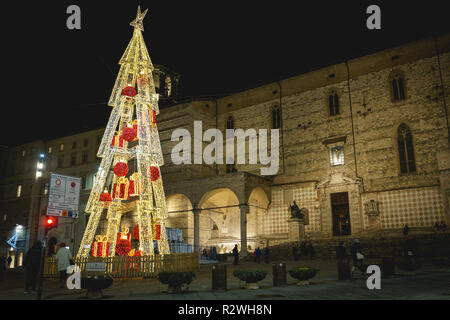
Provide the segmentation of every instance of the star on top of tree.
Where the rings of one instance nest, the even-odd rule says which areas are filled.
[[[147,14],[148,9],[146,9],[142,14],[141,11],[140,6],[138,6],[137,16],[136,19],[131,22],[130,25],[136,28],[138,28],[142,31],[144,31],[143,23],[143,19],[144,19],[146,14]]]

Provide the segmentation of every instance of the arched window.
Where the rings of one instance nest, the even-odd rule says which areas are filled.
[[[227,120],[227,125],[226,123],[227,129],[234,129],[234,121],[232,116],[229,116]]]
[[[170,97],[172,92],[172,82],[170,77],[168,76],[166,76],[165,81],[165,95],[168,97]]]
[[[339,97],[337,93],[334,90],[330,92],[329,99],[329,104],[330,116],[334,116],[340,114],[339,109]]]
[[[405,91],[404,80],[402,76],[398,74],[394,74],[392,78],[392,85],[393,101],[397,101],[404,100],[405,98]]]
[[[281,127],[281,111],[279,107],[278,106],[274,106],[276,107],[273,107],[272,111],[273,129],[280,129]]]
[[[401,124],[398,129],[398,135],[397,139],[398,143],[398,148],[400,164],[400,170],[402,174],[413,173],[411,172],[416,172],[416,168],[412,135],[410,130],[406,124]]]

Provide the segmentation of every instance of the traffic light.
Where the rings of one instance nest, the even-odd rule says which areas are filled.
[[[58,225],[58,217],[50,216],[46,216],[45,219],[45,234],[47,234],[49,230],[50,230],[57,227]]]

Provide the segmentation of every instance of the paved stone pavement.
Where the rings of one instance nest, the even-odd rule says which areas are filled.
[[[272,263],[280,263],[280,260],[269,264],[246,262],[234,267],[231,262],[227,262],[227,291],[213,291],[211,287],[211,265],[202,265],[189,287],[189,292],[181,294],[167,294],[167,286],[160,283],[157,279],[135,280],[115,280],[113,285],[104,291],[104,299],[131,300],[286,300],[309,299],[313,300],[344,299],[431,299],[450,300],[450,269],[440,269],[426,263],[421,269],[413,273],[406,273],[396,269],[396,276],[388,278],[383,278],[381,282],[381,290],[367,290],[365,276],[357,273],[354,279],[346,281],[337,281],[337,273],[336,262],[332,260],[306,260],[304,261],[285,261],[288,270],[293,267],[302,266],[309,266],[321,269],[309,286],[299,286],[295,284],[296,280],[287,275],[287,285],[277,287],[273,287],[272,268]],[[24,277],[23,271],[9,271],[6,276],[6,280],[0,283],[0,300],[36,300],[36,294],[25,294],[23,289]],[[231,273],[238,268],[262,269],[268,271],[268,276],[260,283],[260,289],[256,290],[243,289],[244,283],[234,277]],[[76,290],[60,289],[56,281],[45,281],[43,299],[52,300],[66,300],[85,299],[85,290]]]

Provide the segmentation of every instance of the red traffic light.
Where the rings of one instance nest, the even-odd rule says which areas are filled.
[[[56,217],[50,216],[46,216],[45,219],[45,227],[46,231],[47,231],[51,229],[56,228],[58,225],[58,218]]]

